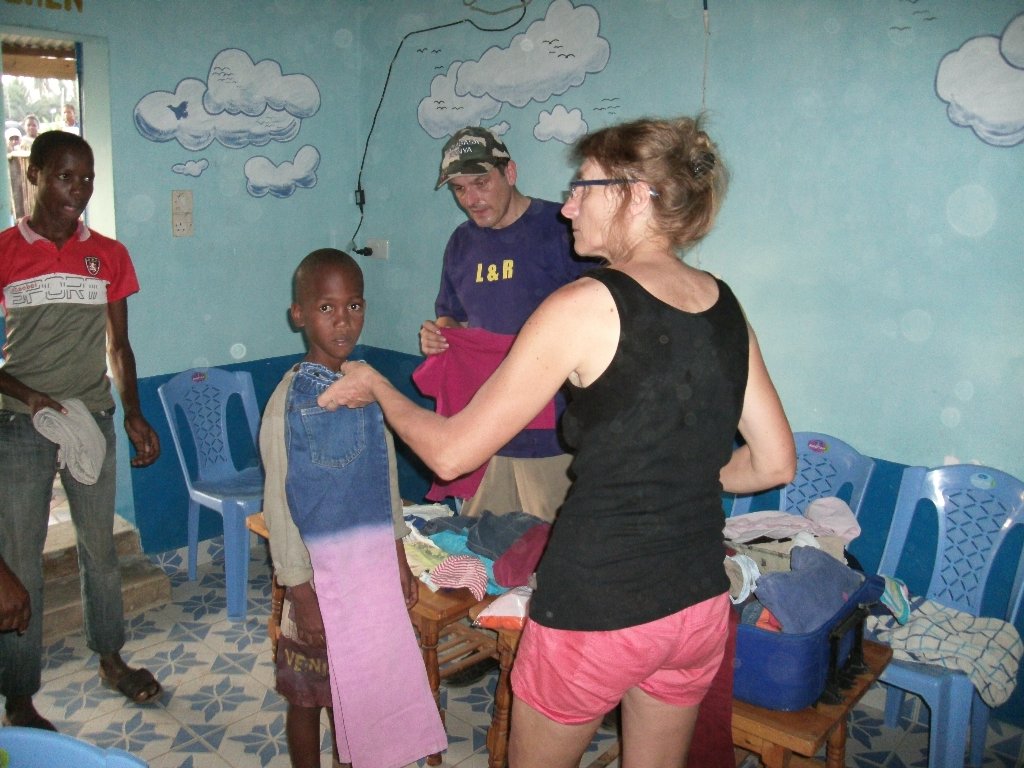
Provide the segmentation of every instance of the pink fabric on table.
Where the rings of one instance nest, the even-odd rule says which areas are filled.
[[[804,516],[818,527],[833,531],[832,535],[837,536],[847,543],[851,542],[860,535],[861,529],[854,514],[847,503],[836,497],[824,497],[810,502],[804,512]]]
[[[504,359],[516,338],[514,335],[498,334],[477,328],[454,327],[442,329],[449,346],[445,352],[430,356],[413,371],[412,378],[422,394],[436,399],[435,411],[441,415],[450,416],[462,410]],[[452,481],[435,480],[426,495],[429,500],[438,501],[447,497],[468,498],[476,493],[487,466],[486,461],[481,467]],[[526,429],[554,429],[556,425],[555,408],[553,400],[527,425]]]

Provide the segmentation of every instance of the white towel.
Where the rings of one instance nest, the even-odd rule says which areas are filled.
[[[58,444],[58,464],[60,468],[68,467],[73,477],[83,484],[92,485],[98,480],[106,453],[106,441],[92,415],[79,399],[71,398],[61,402],[68,414],[49,408],[40,409],[33,417],[33,424],[37,431],[51,441]]]

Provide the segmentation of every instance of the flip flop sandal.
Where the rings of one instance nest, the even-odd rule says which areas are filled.
[[[162,687],[149,670],[142,668],[129,670],[115,680],[109,677],[101,668],[99,674],[100,678],[107,687],[117,691],[134,703],[139,704],[149,702],[159,697],[162,692]]]

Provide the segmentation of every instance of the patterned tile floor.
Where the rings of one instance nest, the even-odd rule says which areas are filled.
[[[254,548],[250,571],[249,610],[246,622],[231,622],[226,617],[224,580],[219,543],[208,541],[196,583],[186,581],[184,551],[167,553],[155,558],[172,578],[172,602],[130,618],[124,656],[131,664],[148,666],[164,684],[165,694],[157,704],[133,707],[100,684],[95,671],[97,660],[87,648],[82,633],[70,635],[45,649],[44,686],[36,698],[37,707],[64,732],[103,746],[122,748],[147,761],[152,768],[216,768],[241,767],[289,768],[284,731],[285,702],[274,692],[270,645],[266,633],[270,586],[269,567],[261,548]],[[852,715],[846,765],[861,768],[927,767],[927,727],[916,721],[922,707],[908,703],[903,729],[889,729],[882,724],[882,692],[872,690]],[[441,689],[450,743],[443,765],[465,768],[485,768],[487,759],[485,742],[496,676],[493,672],[476,686]],[[984,766],[1024,768],[1024,731],[993,721]],[[612,732],[601,730],[581,764],[587,767],[612,744]],[[325,732],[322,766],[331,765],[329,742]]]

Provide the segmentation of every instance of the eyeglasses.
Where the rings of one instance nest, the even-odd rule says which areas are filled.
[[[611,179],[578,179],[570,182],[567,197],[569,199],[574,199],[579,197],[580,189],[584,187],[597,186],[623,185],[627,184],[640,183],[641,180],[625,178],[613,178]],[[659,195],[654,189],[649,190],[651,197],[656,197]]]

